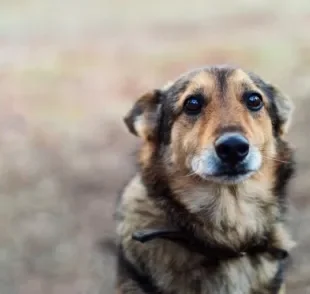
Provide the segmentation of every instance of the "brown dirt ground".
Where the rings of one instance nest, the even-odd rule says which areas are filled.
[[[102,249],[100,243],[114,240],[113,212],[117,193],[134,169],[133,152],[138,141],[127,133],[122,123],[122,117],[136,97],[151,88],[159,86],[184,70],[209,63],[233,63],[255,71],[278,84],[295,100],[296,110],[290,138],[297,149],[298,172],[291,189],[290,225],[298,246],[293,254],[294,260],[288,278],[288,293],[310,293],[310,226],[310,179],[309,134],[310,56],[310,8],[309,1],[243,1],[163,1],[149,2],[140,0],[116,1],[72,1],[32,0],[26,1],[0,1],[0,173],[0,294],[80,294],[113,293],[114,273],[114,256],[108,248]]]

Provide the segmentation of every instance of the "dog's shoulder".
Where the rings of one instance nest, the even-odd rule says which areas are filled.
[[[268,285],[270,277],[275,276],[278,270],[278,263],[262,256],[257,258],[246,257],[236,260],[222,262],[221,265],[213,269],[204,266],[202,262],[203,257],[198,254],[189,251],[177,244],[166,240],[156,239],[144,244],[136,241],[132,239],[132,234],[136,231],[146,228],[159,227],[165,226],[165,215],[147,195],[147,189],[141,179],[140,174],[136,174],[124,188],[118,206],[119,212],[121,216],[118,227],[118,234],[120,242],[118,257],[118,286],[128,294],[127,289],[132,289],[137,293],[158,293],[154,290],[144,290],[141,285],[146,285],[150,288],[160,285],[163,293],[171,291],[179,291],[179,293],[200,293],[202,289],[208,289],[208,291],[223,291],[222,285],[218,281],[218,276],[232,276],[238,283],[233,282],[227,284],[228,293],[232,293],[232,291],[247,291],[251,294],[250,290],[253,285]],[[281,231],[281,227],[277,227],[273,241],[283,243],[285,231]],[[219,275],[210,275],[210,272],[215,272]],[[284,244],[275,244],[282,248]],[[269,293],[266,287],[263,293]]]
[[[146,188],[144,184],[141,179],[141,175],[138,173],[134,175],[124,188],[122,192],[118,201],[116,210],[117,218],[117,231],[119,238],[124,239],[131,237],[131,236],[134,231],[148,227],[157,227],[163,224],[165,218],[163,212],[157,207],[155,203],[152,199],[148,197]]]
[[[133,240],[132,236],[134,232],[149,227],[156,227],[161,226],[165,217],[152,200],[148,197],[146,188],[138,172],[126,185],[119,197],[117,205],[117,229],[118,247],[117,262],[118,266],[117,285],[120,293],[158,293],[153,288],[153,284],[146,275],[145,260],[149,261],[147,267],[151,264],[155,265],[157,255],[153,250],[155,245],[159,249],[164,241],[157,240],[145,246],[141,243]]]

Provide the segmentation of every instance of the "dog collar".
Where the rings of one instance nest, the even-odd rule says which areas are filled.
[[[288,256],[288,252],[283,249],[270,246],[268,237],[262,238],[261,241],[253,245],[237,251],[227,247],[215,245],[210,242],[203,242],[195,237],[191,236],[181,231],[173,229],[145,229],[133,233],[132,238],[134,240],[142,243],[146,243],[155,239],[163,239],[171,241],[179,244],[191,251],[204,255],[208,261],[213,260],[213,261],[226,260],[232,258],[239,258],[246,255],[253,255],[261,253],[269,253],[273,257],[278,260],[284,259]]]

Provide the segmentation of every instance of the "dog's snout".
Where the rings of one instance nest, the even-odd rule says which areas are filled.
[[[233,165],[243,161],[248,154],[249,152],[249,143],[247,139],[243,136],[239,134],[228,134],[230,135],[225,134],[218,138],[215,143],[215,149],[218,156],[222,161],[228,164]]]

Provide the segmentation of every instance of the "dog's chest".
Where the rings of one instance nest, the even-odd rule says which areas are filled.
[[[267,187],[260,187],[254,186],[249,183],[235,192],[227,188],[210,187],[204,188],[198,187],[182,193],[180,193],[182,202],[189,211],[197,216],[201,221],[205,223],[205,235],[211,234],[212,237],[220,242],[224,242],[229,245],[238,247],[244,240],[250,236],[262,236],[268,227],[274,220],[278,211],[273,203],[272,195],[268,192],[271,188]]]
[[[273,293],[268,289],[276,275],[278,270],[278,263],[263,256],[251,257],[246,256],[221,262],[217,265],[207,266],[203,256],[190,251],[178,243],[156,239],[145,244],[138,243],[131,238],[133,233],[144,228],[158,228],[165,227],[165,216],[145,195],[145,190],[139,181],[134,181],[123,197],[122,203],[123,217],[118,229],[126,255],[134,266],[142,272],[146,269],[146,273],[160,290],[161,294],[217,294],[266,294]],[[229,244],[238,244],[245,233],[250,232],[257,233],[264,229],[260,222],[250,222],[242,223],[241,220],[259,220],[262,212],[258,210],[251,210],[247,213],[247,206],[243,207],[239,205],[248,205],[257,209],[253,202],[237,203],[229,202],[222,198],[221,206],[217,206],[220,216],[230,214],[232,222],[231,226],[239,229],[231,231],[230,235],[224,234],[215,227],[209,228],[208,233],[221,242]],[[240,218],[226,209],[229,203],[237,209],[237,204],[243,214]],[[230,200],[232,196],[228,194],[226,199]],[[207,195],[203,194],[203,198],[205,202]],[[140,267],[141,263],[145,266]],[[197,195],[193,195],[198,199]]]
[[[213,293],[224,294],[265,294],[274,293],[270,290],[278,269],[278,264],[262,257],[253,259],[247,257],[243,257],[240,259],[226,261],[217,266],[209,266],[202,265],[189,270],[175,272],[172,268],[170,272],[168,267],[166,273],[159,273],[157,277],[155,277],[161,289],[165,289],[164,293],[193,294],[209,294]]]

